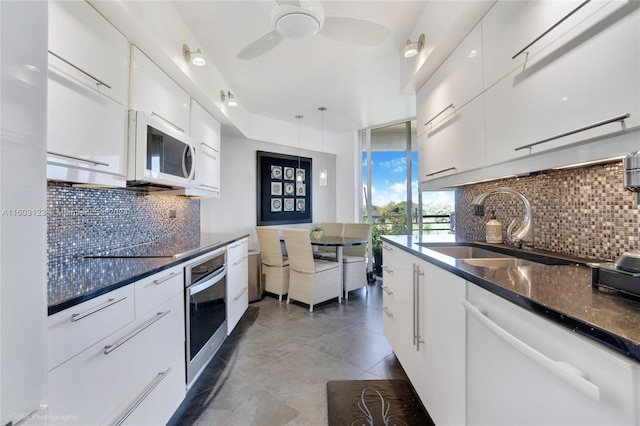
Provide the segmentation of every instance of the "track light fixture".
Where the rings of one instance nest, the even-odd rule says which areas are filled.
[[[403,51],[404,58],[409,58],[414,56],[418,54],[422,49],[425,43],[425,35],[421,34],[417,42],[411,42],[410,38],[407,41]]]
[[[183,44],[182,50],[184,59],[189,62],[196,66],[205,66],[206,62],[199,47],[196,51],[191,51],[187,44]]]
[[[229,91],[225,92],[224,90],[221,90],[220,94],[221,100],[224,104],[225,102],[228,107],[233,107],[237,106],[237,102],[235,96]]]

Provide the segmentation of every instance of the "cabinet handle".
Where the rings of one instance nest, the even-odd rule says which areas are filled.
[[[92,160],[91,160],[79,157],[63,154],[50,151],[47,151],[47,154],[63,157],[88,163],[96,165],[100,165],[107,166],[107,167],[111,164]]]
[[[127,410],[114,424],[118,426],[122,425],[126,420],[135,410],[147,397],[162,381],[168,374],[172,369],[170,366],[166,371],[158,373],[156,377],[152,382],[131,405]]]
[[[233,263],[233,266],[236,266],[240,264],[246,260],[248,258],[245,256]]]
[[[160,284],[169,280],[178,274],[179,273],[174,272],[172,273],[166,277],[159,279],[153,280],[153,283],[157,285],[158,284]]]
[[[240,293],[235,297],[234,296],[234,301],[240,300],[239,299],[248,289],[248,287],[244,287]]]
[[[219,190],[219,187],[205,184],[199,184],[199,186],[210,188],[215,190]]]
[[[388,308],[387,307],[383,307],[383,311],[389,318],[393,318],[393,314],[389,312]]]
[[[242,241],[238,243],[228,247],[232,249],[235,248],[240,247],[243,243],[244,245],[244,241]]]
[[[555,361],[531,347],[499,326],[488,318],[483,311],[485,309],[479,306],[475,306],[467,301],[462,301],[464,307],[474,318],[495,335],[520,353],[536,363],[540,366],[591,398],[596,401],[600,401],[600,391],[598,386],[588,380],[587,373],[575,366],[563,361]]]
[[[449,109],[452,108],[455,110],[454,104],[452,103],[450,104],[437,114],[424,124],[424,126],[426,126],[431,123],[442,114]]]
[[[383,292],[384,290],[386,294],[387,292],[387,295],[393,295],[393,292],[389,290],[388,291],[388,286],[382,286]]]
[[[383,267],[382,267],[385,272],[391,275],[393,275],[393,269],[387,268],[389,267],[383,265]]]
[[[420,290],[419,286],[420,282],[420,276],[424,276],[424,273],[420,270],[419,265],[414,264],[415,288],[415,296],[414,300],[415,312],[415,334],[414,338],[416,347],[416,351],[420,351],[420,344],[425,342],[421,339],[420,330]]]
[[[128,297],[124,296],[118,299],[111,298],[102,304],[95,307],[89,310],[80,313],[76,313],[71,315],[71,321],[74,322],[78,321],[99,311],[115,304],[126,299]]]
[[[546,35],[571,16],[581,8],[587,4],[591,0],[586,0],[565,16],[548,29],[535,39],[511,57],[514,59],[520,55]]]
[[[105,86],[106,88],[111,89],[111,86],[110,86],[99,79],[90,74],[62,57],[48,49],[48,53],[54,56],[68,65],[79,71],[87,76],[93,80],[99,85]]]
[[[205,146],[209,148],[217,153],[219,153],[219,150],[204,142],[200,142],[200,146],[201,145]]]
[[[449,171],[453,170],[457,170],[457,168],[455,167],[449,167],[449,168],[438,171],[424,175],[426,176],[424,177],[428,177],[443,173]]]
[[[173,127],[177,130],[183,133],[185,132],[183,129],[173,123],[162,116],[153,111],[151,113],[152,116],[155,116],[159,118],[167,123]]]
[[[624,127],[624,120],[630,117],[630,113],[626,113],[626,114],[618,116],[596,123],[577,129],[564,133],[555,136],[539,141],[526,145],[515,148],[515,151],[530,148],[534,146],[558,139],[564,137],[578,133],[608,124],[615,122],[622,122]]]
[[[152,318],[115,343],[104,347],[104,354],[107,355],[147,328],[172,311],[169,310],[165,312],[159,312]]]

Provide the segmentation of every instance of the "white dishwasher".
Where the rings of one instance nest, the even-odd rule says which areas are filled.
[[[464,303],[467,313],[467,425],[608,425],[638,425],[638,363],[586,338],[576,334],[491,293],[468,282],[467,299]]]

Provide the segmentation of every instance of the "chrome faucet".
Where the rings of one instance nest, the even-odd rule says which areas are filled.
[[[517,191],[509,188],[502,187],[487,191],[479,195],[473,199],[472,204],[474,207],[474,215],[479,216],[484,216],[484,202],[487,197],[494,194],[504,193],[511,194],[518,196],[522,202],[525,211],[522,225],[517,230],[513,231],[515,223],[515,219],[512,220],[507,229],[507,238],[513,243],[517,245],[521,248],[528,245],[533,245],[533,225],[532,220],[531,207],[529,202],[524,195]]]

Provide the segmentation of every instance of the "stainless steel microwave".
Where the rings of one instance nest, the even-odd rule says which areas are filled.
[[[129,114],[129,128],[127,182],[128,187],[146,187],[150,189],[167,189],[187,187],[194,174],[194,151],[190,137],[183,132],[173,127],[157,116],[140,111],[131,110]]]

